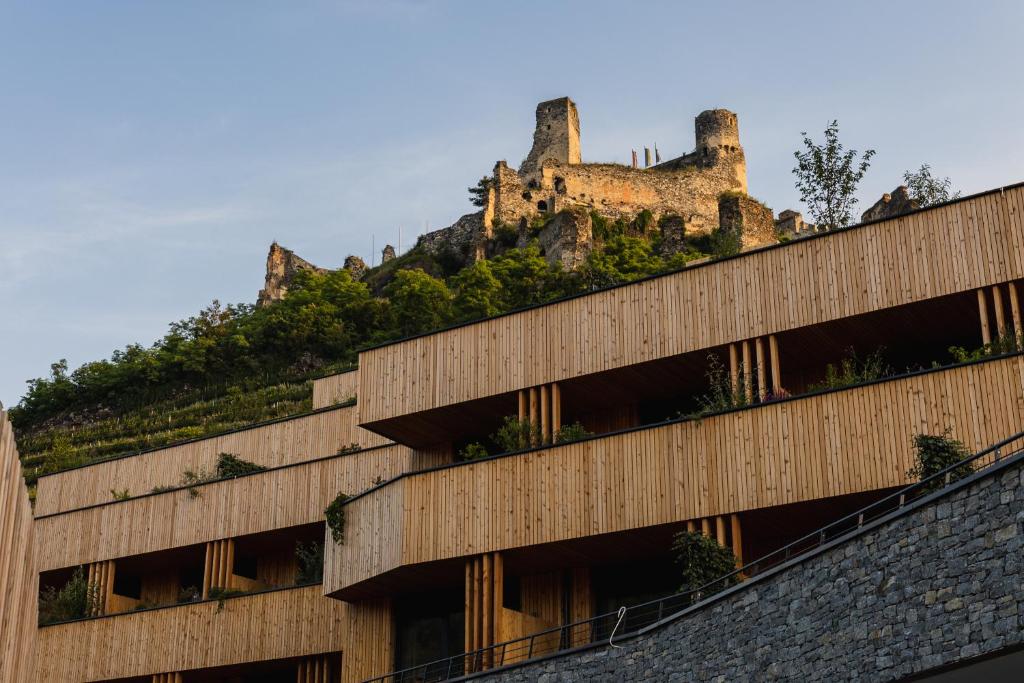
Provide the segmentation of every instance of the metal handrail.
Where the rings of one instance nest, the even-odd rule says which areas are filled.
[[[613,633],[618,640],[677,616],[681,612],[744,580],[806,555],[829,542],[856,532],[870,522],[892,515],[903,514],[911,503],[930,495],[936,495],[955,481],[969,475],[963,470],[968,467],[975,474],[1005,459],[1024,452],[1024,444],[1004,453],[1010,444],[1024,439],[1022,431],[962,460],[863,507],[700,587],[625,608],[623,632],[607,627],[619,619],[618,611],[555,627],[487,647],[368,679],[363,683],[394,683],[442,681],[533,658],[609,640]],[[978,463],[989,457],[991,462]]]

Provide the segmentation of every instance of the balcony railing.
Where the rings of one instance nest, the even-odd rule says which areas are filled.
[[[424,683],[447,680],[567,650],[605,642],[613,646],[616,640],[632,636],[690,609],[708,603],[723,590],[802,558],[825,545],[845,541],[867,526],[890,520],[909,511],[914,503],[939,494],[955,482],[967,476],[974,476],[999,463],[1024,454],[1024,432],[1020,432],[919,481],[909,485],[698,588],[637,605],[620,607],[617,611],[542,631],[513,640],[369,679],[364,683]]]

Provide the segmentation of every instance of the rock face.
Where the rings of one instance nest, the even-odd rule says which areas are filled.
[[[383,264],[396,258],[396,253],[395,248],[389,244],[384,247],[382,251],[382,255],[381,262]]]
[[[351,274],[353,280],[361,280],[367,269],[367,265],[363,259],[354,255],[349,255],[344,262],[343,268]]]
[[[549,263],[560,262],[565,269],[574,270],[583,264],[593,247],[593,228],[591,216],[587,210],[578,207],[560,212],[541,230],[538,237],[539,245]]]
[[[899,216],[920,208],[920,204],[909,196],[908,187],[900,185],[890,193],[885,194],[875,204],[862,214],[862,222],[866,222]]]
[[[284,297],[297,272],[310,270],[320,273],[326,273],[326,269],[320,268],[299,257],[292,251],[281,246],[277,242],[273,242],[269,250],[266,265],[265,286],[258,293],[257,306],[265,306]]]

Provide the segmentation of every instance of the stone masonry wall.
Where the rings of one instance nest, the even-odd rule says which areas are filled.
[[[507,683],[582,681],[889,681],[1024,642],[1024,467],[1019,460],[910,513],[789,568],[738,589],[709,606],[640,637],[621,642],[622,649],[602,647],[477,677]]]

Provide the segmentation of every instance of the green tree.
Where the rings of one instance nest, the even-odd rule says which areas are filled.
[[[801,133],[805,150],[793,152],[798,164],[793,170],[796,177],[796,187],[819,229],[828,230],[843,228],[850,224],[853,208],[857,202],[854,194],[858,185],[869,168],[871,159],[875,154],[874,150],[866,150],[859,160],[857,150],[846,150],[839,138],[839,123],[834,119],[824,131],[825,143],[819,145],[809,138],[806,132]]]
[[[443,281],[430,275],[419,269],[399,271],[385,289],[385,293],[390,303],[393,329],[398,337],[410,336],[442,327],[452,320],[452,307],[451,294]]]
[[[618,235],[608,239],[603,250],[591,251],[583,270],[583,276],[590,288],[598,288],[635,280],[654,274],[664,269],[664,264],[661,258],[655,254],[649,241],[642,238]]]
[[[454,313],[458,320],[471,320],[493,316],[503,311],[503,284],[494,276],[489,261],[481,260],[462,270],[450,280],[450,284],[453,294]]]
[[[487,197],[490,189],[493,185],[493,179],[488,176],[483,176],[478,182],[476,186],[468,188],[471,204],[478,207],[484,207],[486,203]]]
[[[490,261],[490,268],[495,278],[500,282],[503,295],[502,310],[508,310],[541,303],[570,294],[578,290],[574,276],[565,272],[560,263],[550,264],[540,254],[539,248],[535,242],[523,248],[510,250]]]
[[[961,193],[957,191],[951,194],[952,183],[949,177],[941,178],[933,177],[929,164],[922,164],[917,172],[906,171],[903,176],[904,182],[907,186],[910,197],[918,203],[921,207],[925,207],[959,198]]]
[[[731,550],[721,545],[714,539],[696,532],[684,531],[675,535],[672,547],[680,570],[682,581],[679,592],[691,591],[704,587],[704,595],[694,596],[699,599],[728,587],[736,582],[736,577],[733,573],[736,567],[736,558]]]
[[[915,466],[908,471],[907,476],[922,481],[956,464],[969,457],[971,453],[963,443],[951,437],[951,430],[948,428],[938,435],[917,434],[912,438],[915,452]],[[973,464],[967,463],[950,470],[950,482],[955,481],[973,473]],[[942,489],[946,485],[944,477],[930,483],[924,489],[924,493]]]

